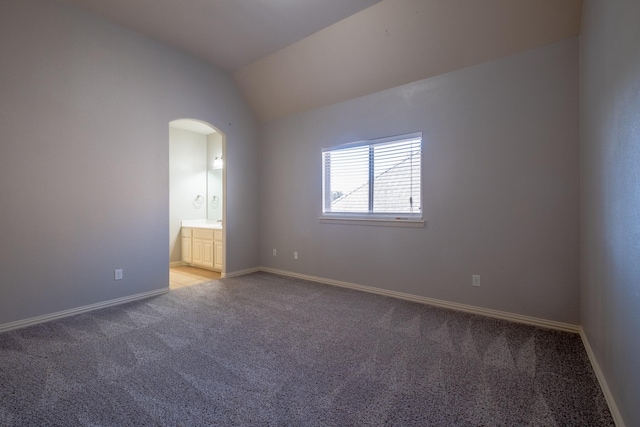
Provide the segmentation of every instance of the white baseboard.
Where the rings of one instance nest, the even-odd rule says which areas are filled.
[[[593,368],[614,421],[617,427],[625,427],[625,424],[620,412],[609,387],[603,372],[600,367],[600,366],[587,337],[582,327],[580,327],[580,335],[590,361]]]
[[[169,263],[170,268],[171,268],[184,266],[189,265],[182,261],[173,261]]]
[[[435,306],[442,307],[464,312],[521,323],[532,325],[549,329],[554,329],[574,333],[580,333],[580,327],[576,325],[543,319],[469,305],[456,303],[389,290],[324,278],[264,267],[260,267],[260,271],[308,280],[316,282],[368,292]]]
[[[606,380],[585,333],[581,326],[527,316],[441,300],[341,281],[265,267],[258,267],[226,273],[222,273],[221,278],[229,278],[254,273],[260,271],[322,283],[401,299],[490,317],[552,329],[575,333],[579,333],[591,364],[603,393],[614,421],[617,427],[626,427]],[[8,323],[0,325],[0,333],[95,310],[118,305],[159,295],[169,292],[169,288],[158,290],[128,296],[45,315]],[[183,265],[182,261],[177,265]]]
[[[169,292],[169,287],[162,289],[114,299],[102,302],[84,306],[49,314],[0,325],[0,333],[33,325],[70,316],[87,312],[102,308],[119,305],[125,303],[148,298]]]
[[[240,276],[257,272],[262,270],[259,268],[248,268],[250,269],[239,270],[232,272],[221,273],[221,278],[230,278]]]
[[[377,288],[324,278],[264,267],[259,267],[260,271],[312,281],[397,298],[425,304],[447,308],[470,313],[551,329],[555,329],[573,333],[578,333],[580,336],[605,398],[613,419],[617,427],[626,427],[623,419],[606,380],[585,333],[581,326],[527,316],[468,305],[456,303]]]

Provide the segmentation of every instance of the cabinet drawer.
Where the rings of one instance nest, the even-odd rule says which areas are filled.
[[[184,228],[184,226],[181,230],[181,237],[191,237],[192,233],[192,229],[190,228]]]
[[[214,240],[213,239],[213,234],[214,230],[206,229],[193,229],[192,231],[192,235],[194,239]]]
[[[222,239],[222,231],[220,230],[214,230],[214,235],[213,240],[216,241],[221,241]]]

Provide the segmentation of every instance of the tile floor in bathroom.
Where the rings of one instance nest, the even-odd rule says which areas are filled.
[[[220,273],[216,272],[189,266],[182,266],[178,267],[170,267],[170,289],[177,289],[190,286],[217,279],[221,277]]]

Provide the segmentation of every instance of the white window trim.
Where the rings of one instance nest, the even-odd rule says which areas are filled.
[[[419,228],[426,227],[426,220],[422,219],[398,218],[377,218],[358,217],[350,218],[343,216],[333,215],[335,216],[323,216],[319,217],[320,223],[328,224],[351,225],[382,226],[404,227]]]
[[[421,188],[420,195],[420,203],[421,209],[419,213],[411,214],[399,214],[395,215],[391,214],[351,213],[322,213],[319,219],[320,223],[329,224],[352,225],[388,226],[420,228],[426,227],[426,221],[424,217],[424,207],[423,192]],[[335,149],[356,147],[366,145],[376,144],[403,139],[417,138],[418,137],[422,140],[422,132],[414,132],[416,133],[405,134],[349,143],[323,148],[322,152]],[[424,164],[424,141],[422,141],[421,159],[421,168]],[[324,186],[322,196],[324,197]],[[322,178],[324,182],[324,174]]]

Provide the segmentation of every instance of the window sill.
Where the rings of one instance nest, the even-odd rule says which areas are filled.
[[[402,227],[406,227],[419,228],[426,227],[426,221],[422,219],[401,219],[379,218],[381,219],[373,218],[359,218],[337,217],[328,217],[319,217],[320,223],[346,225],[358,225],[379,226]]]

